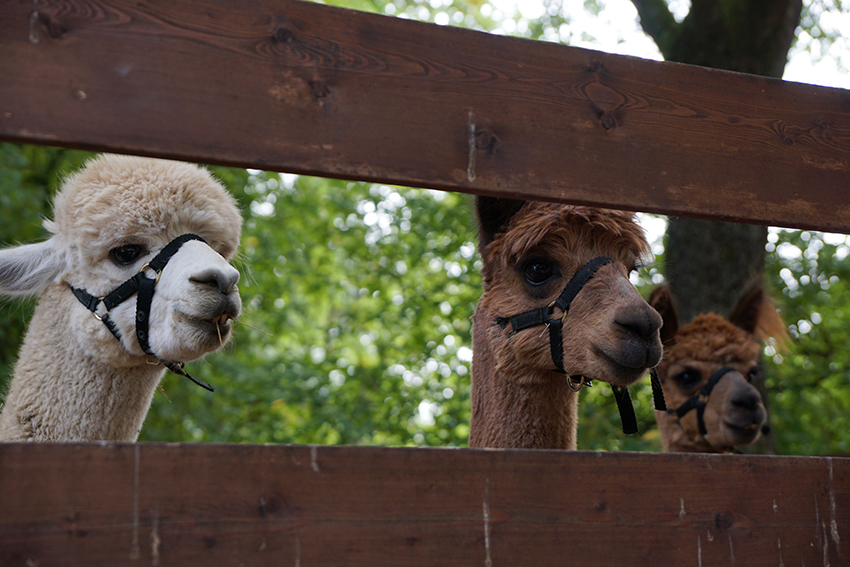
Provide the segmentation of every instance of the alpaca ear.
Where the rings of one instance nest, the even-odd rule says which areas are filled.
[[[729,317],[729,321],[752,335],[759,326],[762,310],[767,299],[762,286],[756,283],[749,286],[738,301]]]
[[[669,345],[674,343],[675,336],[678,330],[679,322],[677,309],[672,295],[667,286],[662,285],[655,288],[650,295],[648,302],[662,317],[663,324],[660,330],[660,338],[663,345]]]
[[[479,232],[479,249],[481,250],[493,240],[496,234],[502,230],[526,202],[522,200],[480,196],[476,198],[476,209]]]
[[[0,250],[0,293],[13,296],[41,294],[47,286],[57,278],[64,268],[64,255],[54,247],[52,239],[43,242],[18,246]]]

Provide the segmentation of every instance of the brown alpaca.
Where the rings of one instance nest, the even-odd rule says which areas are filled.
[[[642,299],[628,279],[628,273],[649,249],[641,229],[634,223],[630,213],[586,207],[479,197],[476,202],[482,262],[483,292],[475,312],[473,329],[472,410],[470,429],[470,447],[576,449],[578,389],[588,380],[599,380],[625,387],[641,377],[661,359],[660,316]],[[592,259],[606,255],[614,261],[599,267],[564,312],[555,306],[550,315],[562,329],[562,366],[567,376],[557,371],[547,324],[515,331],[512,316],[552,304],[573,276]]]
[[[735,447],[756,442],[765,426],[766,413],[761,395],[750,382],[759,370],[761,344],[759,340],[763,333],[785,340],[787,335],[779,315],[760,286],[752,286],[739,300],[728,320],[715,313],[702,314],[680,329],[677,312],[672,296],[665,285],[654,289],[649,301],[662,317],[661,339],[664,345],[664,356],[657,369],[668,408],[667,412],[655,411],[664,451],[681,452],[731,452]],[[701,427],[698,407],[703,402]],[[706,395],[706,386],[713,377],[713,384]]]

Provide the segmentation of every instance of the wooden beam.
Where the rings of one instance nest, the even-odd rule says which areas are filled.
[[[0,139],[178,158],[186,160],[495,195],[518,196],[690,216],[850,232],[850,92],[670,63],[658,62],[369,14],[290,0],[259,0],[249,3],[209,0],[172,2],[124,0],[13,0],[0,5]]]
[[[615,566],[702,565],[846,565],[850,519],[850,459],[752,456],[298,446],[119,444],[0,444],[0,563],[4,565],[204,565],[405,566],[535,565]]]

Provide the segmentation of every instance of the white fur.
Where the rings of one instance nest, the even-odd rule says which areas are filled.
[[[136,440],[155,389],[164,373],[163,365],[152,365],[135,338],[135,296],[113,309],[109,315],[121,332],[121,343],[73,296],[69,284],[97,296],[106,295],[142,268],[171,240],[184,233],[195,233],[207,241],[187,241],[165,266],[155,289],[150,318],[150,346],[159,358],[175,361],[195,360],[220,347],[230,337],[230,323],[220,322],[223,314],[234,319],[242,309],[236,285],[240,274],[227,262],[237,250],[242,221],[234,200],[208,172],[188,163],[105,154],[89,162],[84,169],[68,178],[54,200],[54,220],[44,223],[53,236],[44,242],[0,250],[0,294],[41,296],[26,336],[0,418],[0,440],[66,441],[71,440]],[[110,258],[110,251],[125,244],[143,246],[143,253],[129,265],[120,265]]]

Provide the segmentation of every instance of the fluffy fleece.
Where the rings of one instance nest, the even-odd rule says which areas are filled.
[[[238,249],[242,221],[234,199],[206,170],[187,163],[106,154],[89,162],[84,169],[67,178],[54,201],[54,219],[44,223],[51,236],[48,241],[0,250],[0,292],[9,295],[41,295],[26,335],[0,417],[0,440],[62,441],[99,440],[136,440],[156,387],[165,372],[163,365],[150,364],[135,338],[135,296],[108,313],[122,334],[120,343],[73,295],[70,286],[84,289],[96,297],[107,294],[138,271],[174,237],[193,232],[207,241],[186,243],[163,270],[154,295],[150,321],[150,345],[159,358],[178,361],[194,360],[219,347],[230,337],[230,320],[242,310],[236,285],[240,274],[227,262]],[[123,263],[115,251],[122,248],[136,251],[139,257]]]

